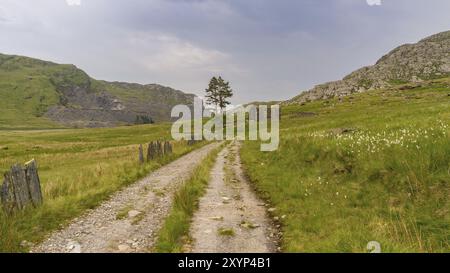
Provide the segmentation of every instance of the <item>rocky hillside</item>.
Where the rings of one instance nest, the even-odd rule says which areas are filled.
[[[6,128],[51,127],[55,124],[72,127],[104,127],[121,125],[150,123],[170,120],[170,112],[173,106],[179,104],[192,105],[194,96],[171,88],[155,84],[144,85],[118,82],[106,82],[93,79],[84,72],[73,65],[62,65],[25,57],[0,54],[0,128]]]
[[[400,46],[381,58],[375,65],[362,68],[352,73],[341,80],[322,84],[315,87],[286,102],[288,104],[299,103],[303,103],[314,100],[345,96],[353,93],[362,92],[374,89],[387,88],[398,84],[415,83],[419,83],[425,80],[446,77],[450,76],[450,31],[446,31],[432,36],[422,40],[415,44],[408,44]]]

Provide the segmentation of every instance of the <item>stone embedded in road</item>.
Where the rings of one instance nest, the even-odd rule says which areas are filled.
[[[128,252],[130,249],[129,245],[123,244],[122,244],[118,246],[118,250],[122,252]]]
[[[136,210],[132,210],[128,212],[128,216],[129,218],[133,218],[141,214],[142,212]]]
[[[72,241],[70,241],[67,245],[66,249],[67,249],[68,252],[73,253],[81,253],[81,246],[78,242]]]

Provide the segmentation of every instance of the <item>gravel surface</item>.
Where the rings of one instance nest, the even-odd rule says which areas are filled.
[[[239,153],[240,143],[234,142],[219,153],[216,163],[211,172],[211,180],[206,194],[200,199],[199,210],[195,213],[191,227],[192,244],[185,247],[189,251],[195,253],[261,253],[276,252],[279,233],[274,226],[267,212],[267,205],[257,197],[243,173]]]

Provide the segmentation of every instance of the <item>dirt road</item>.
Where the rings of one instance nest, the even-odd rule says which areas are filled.
[[[87,253],[121,252],[125,253],[136,252],[146,252],[150,251],[155,241],[155,234],[159,229],[170,210],[174,193],[185,180],[189,178],[192,172],[212,150],[221,144],[215,142],[190,153],[167,165],[162,167],[143,179],[117,193],[97,208],[74,220],[65,228],[52,234],[47,240],[32,249],[31,252],[63,253],[78,253],[82,252]]]
[[[213,253],[217,252],[232,253],[248,252],[263,253],[277,251],[277,232],[268,216],[266,205],[257,197],[243,173],[239,153],[239,143],[234,142],[219,153],[216,163],[212,170],[209,187],[205,195],[200,199],[199,210],[195,213],[191,227],[192,244],[186,248],[192,253]]]

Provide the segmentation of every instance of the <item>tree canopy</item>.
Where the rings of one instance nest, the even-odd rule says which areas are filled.
[[[207,89],[206,90],[206,102],[209,104],[216,105],[216,111],[218,107],[221,111],[228,105],[232,103],[228,100],[233,96],[233,91],[230,86],[229,82],[227,82],[220,76],[218,77],[213,77],[210,81]]]

